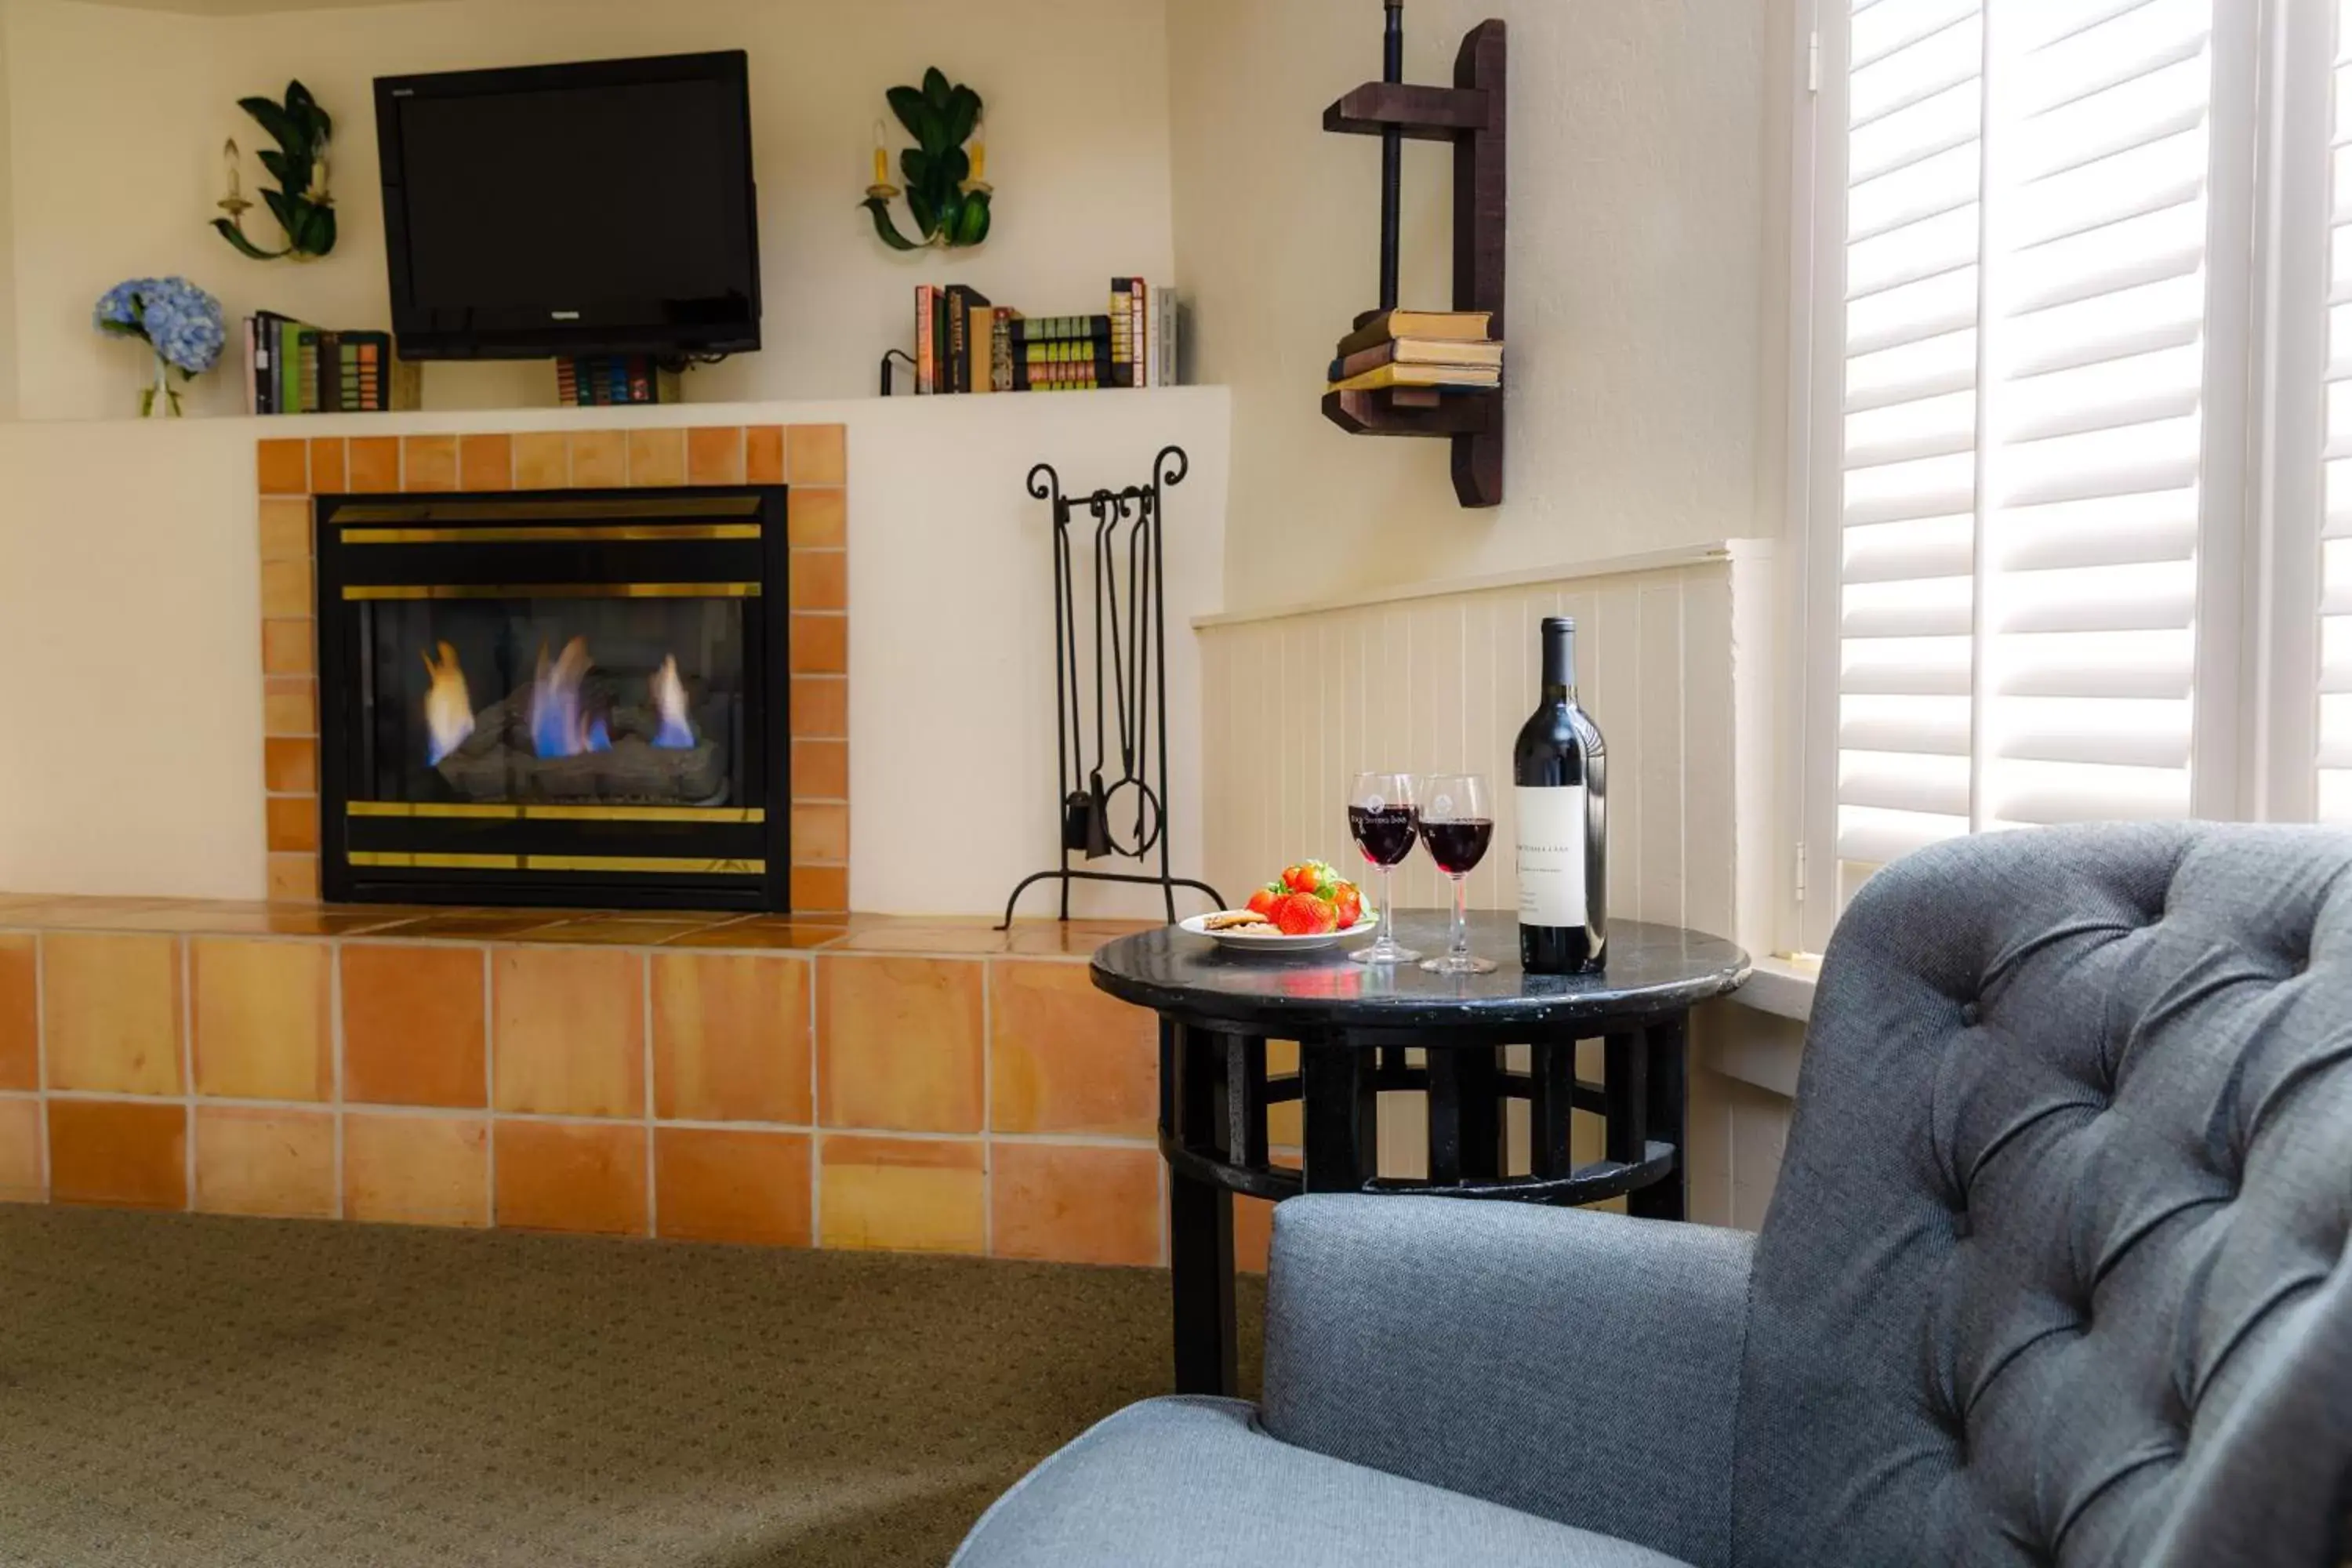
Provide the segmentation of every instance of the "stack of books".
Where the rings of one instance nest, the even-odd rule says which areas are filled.
[[[1340,342],[1329,370],[1329,391],[1412,389],[1442,392],[1488,389],[1499,387],[1504,343],[1490,337],[1491,313],[1480,311],[1433,312],[1393,310],[1384,312]]]
[[[1108,314],[1024,319],[1012,324],[1010,369],[1013,391],[1055,391],[1093,390],[1125,384],[1115,377],[1126,369],[1114,363],[1116,323]]]
[[[343,331],[323,329],[271,311],[261,311],[244,319],[247,409],[252,415],[413,410],[421,406],[421,368],[396,357],[391,334],[378,331]]]
[[[679,374],[647,355],[607,354],[561,358],[556,361],[558,402],[562,405],[583,406],[673,404],[682,401]]]
[[[971,287],[919,285],[916,289],[916,378],[918,394],[1087,390],[1176,384],[1180,307],[1173,290],[1153,290],[1140,279],[1113,279],[1108,311],[1099,314],[1030,317],[1017,310],[997,306]]]

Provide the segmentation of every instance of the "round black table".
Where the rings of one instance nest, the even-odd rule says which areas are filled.
[[[1729,942],[1689,931],[1634,921],[1612,921],[1604,973],[1575,976],[1528,975],[1517,966],[1516,917],[1481,911],[1471,916],[1471,950],[1499,963],[1494,973],[1456,977],[1353,963],[1342,946],[1300,954],[1235,953],[1171,926],[1119,939],[1097,951],[1090,972],[1097,988],[1160,1015],[1160,1147],[1169,1164],[1177,1386],[1181,1393],[1233,1394],[1235,1383],[1232,1194],[1278,1200],[1304,1192],[1409,1193],[1574,1205],[1623,1194],[1633,1215],[1685,1217],[1685,1018],[1691,1006],[1735,989],[1749,973],[1748,955]],[[1428,1175],[1384,1179],[1377,1172],[1378,1095],[1384,1090],[1419,1090],[1427,1103]],[[1268,1162],[1267,1110],[1292,1099],[1302,1102],[1303,1165],[1296,1170]],[[1504,1173],[1504,1105],[1514,1097],[1529,1101],[1529,1171]],[[1570,1156],[1570,1111],[1595,1111],[1605,1119],[1604,1158],[1578,1168]],[[1399,939],[1428,954],[1445,950],[1448,917],[1439,911],[1399,912]],[[1576,1043],[1603,1041],[1604,1080],[1576,1078]],[[1267,1074],[1267,1038],[1298,1042],[1297,1073]],[[1505,1046],[1529,1047],[1529,1071],[1506,1068]],[[1424,1048],[1427,1065],[1409,1064],[1406,1047]]]

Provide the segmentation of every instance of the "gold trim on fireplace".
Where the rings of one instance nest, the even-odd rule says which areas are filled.
[[[461,804],[355,801],[345,804],[347,817],[448,818],[760,824],[765,822],[765,808],[677,807],[626,805],[564,805],[513,804]]]
[[[360,584],[343,586],[341,596],[347,601],[402,601],[525,598],[746,598],[761,596],[762,585],[755,582],[730,583],[626,583],[606,584]]]
[[[658,517],[755,517],[763,502],[758,495],[736,494],[707,497],[633,497],[601,500],[502,498],[489,500],[458,501],[437,500],[350,502],[337,508],[332,521],[341,529],[373,523],[416,523],[571,519],[601,520]]]
[[[659,873],[764,876],[767,863],[762,859],[713,859],[683,858],[504,855],[352,851],[346,858],[354,867],[446,869],[490,869],[596,873]]]
[[[391,529],[345,527],[339,539],[346,545],[383,544],[522,542],[601,541],[677,541],[756,540],[762,536],[762,526],[753,522],[667,527],[604,526],[442,528]]]

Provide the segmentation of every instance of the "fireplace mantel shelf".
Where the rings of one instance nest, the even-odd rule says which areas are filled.
[[[0,419],[0,427],[120,426],[161,438],[199,431],[231,433],[244,437],[494,433],[638,428],[762,423],[829,423],[855,417],[942,418],[986,412],[1016,400],[1013,395],[969,395],[951,397],[877,396],[590,407],[524,406],[430,410],[384,414],[322,414],[273,416],[194,415],[176,420],[127,417]],[[1203,384],[1140,390],[1110,389],[1085,395],[1023,395],[1022,405],[1038,413],[1107,397],[1178,401],[1226,396],[1223,385]]]

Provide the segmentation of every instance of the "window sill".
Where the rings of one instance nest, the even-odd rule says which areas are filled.
[[[1757,960],[1750,977],[1731,998],[1738,1005],[1800,1022],[1809,1022],[1821,962],[1814,955],[1778,955]]]

